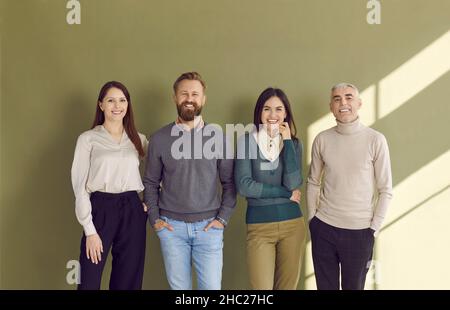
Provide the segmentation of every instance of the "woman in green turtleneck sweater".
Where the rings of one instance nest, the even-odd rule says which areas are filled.
[[[239,138],[238,145],[238,155],[235,164],[235,183],[240,194],[247,198],[248,205],[246,217],[247,229],[247,261],[251,285],[252,289],[296,289],[299,277],[304,250],[306,235],[305,223],[299,206],[301,193],[298,189],[302,183],[301,169],[302,143],[295,137],[296,129],[288,98],[281,89],[267,88],[262,92],[257,101],[254,112],[254,123],[256,127],[251,133],[247,133]]]

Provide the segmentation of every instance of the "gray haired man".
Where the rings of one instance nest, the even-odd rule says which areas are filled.
[[[307,205],[309,214],[313,261],[317,286],[318,289],[338,290],[340,288],[339,277],[342,281],[342,289],[364,289],[366,275],[371,262],[375,237],[381,226],[392,196],[392,184],[391,169],[388,146],[385,137],[380,133],[360,123],[358,112],[362,104],[358,90],[353,84],[341,83],[334,86],[331,91],[330,109],[336,119],[337,125],[318,134],[313,143],[312,152],[312,160],[307,181]]]

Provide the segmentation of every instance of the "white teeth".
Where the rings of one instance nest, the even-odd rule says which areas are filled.
[[[351,110],[347,109],[340,109],[339,112],[348,112]]]

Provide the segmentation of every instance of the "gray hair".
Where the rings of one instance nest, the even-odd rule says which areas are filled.
[[[334,90],[341,88],[345,88],[349,87],[355,90],[356,92],[356,97],[360,99],[359,92],[358,88],[354,85],[350,83],[342,82],[337,84],[336,84],[332,87],[331,92],[332,94]]]

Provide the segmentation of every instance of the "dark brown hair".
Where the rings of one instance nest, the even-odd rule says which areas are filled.
[[[203,80],[200,74],[196,72],[187,72],[182,74],[176,79],[176,80],[173,85],[174,94],[175,93],[176,93],[179,83],[184,80],[196,80],[200,82],[202,86],[204,91],[205,91],[206,88],[206,84]]]
[[[281,89],[276,88],[268,87],[261,93],[257,100],[256,105],[254,111],[254,125],[256,126],[256,130],[259,130],[259,126],[262,124],[261,120],[261,116],[264,105],[266,101],[273,97],[279,98],[283,104],[286,112],[286,116],[285,120],[288,124],[291,132],[291,136],[293,140],[299,140],[296,136],[297,131],[288,97],[286,95]]]
[[[104,123],[105,119],[104,112],[100,108],[99,103],[103,101],[108,91],[112,88],[116,88],[122,91],[127,100],[128,104],[127,111],[123,119],[123,125],[126,132],[129,138],[134,145],[139,155],[139,156],[143,157],[145,155],[141,141],[141,140],[135,127],[133,114],[130,95],[126,87],[122,83],[115,81],[111,81],[104,84],[101,89],[98,98],[96,111],[94,120],[91,129],[95,127]]]

